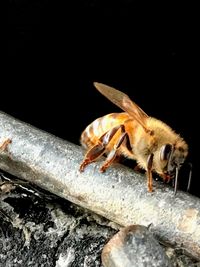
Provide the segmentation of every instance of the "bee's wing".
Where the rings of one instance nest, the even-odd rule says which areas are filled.
[[[135,103],[125,94],[122,92],[104,84],[95,82],[94,85],[101,94],[102,94],[112,102],[126,112],[142,126],[145,130],[145,131],[149,131],[148,130],[146,127],[146,120],[148,117],[148,115]]]

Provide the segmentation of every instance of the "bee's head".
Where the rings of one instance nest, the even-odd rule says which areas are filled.
[[[184,162],[187,156],[188,152],[188,147],[184,140],[180,139],[174,144],[165,144],[161,147],[160,152],[160,160],[161,164],[163,167],[163,172],[164,176],[169,177],[170,177],[170,179],[174,178],[177,180],[174,182],[177,182],[179,169],[180,169]]]

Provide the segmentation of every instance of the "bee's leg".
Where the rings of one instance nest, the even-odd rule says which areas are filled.
[[[138,165],[137,164],[134,168],[134,171],[139,172],[141,172],[142,168]]]
[[[104,146],[100,143],[94,146],[87,152],[83,161],[80,166],[79,170],[82,172],[87,165],[94,161],[99,157],[105,152],[105,146]]]
[[[152,172],[153,158],[153,154],[151,154],[148,156],[147,163],[147,183],[148,191],[151,192],[152,192]]]
[[[111,165],[115,158],[117,154],[117,152],[119,148],[125,139],[129,137],[128,136],[126,132],[123,132],[118,140],[117,144],[114,147],[110,152],[107,157],[106,160],[102,166],[101,165],[100,171],[103,172]]]
[[[190,163],[192,162],[188,163],[188,165],[190,168],[188,181],[187,188],[187,192],[191,191],[190,190],[192,175],[192,163]]]
[[[11,139],[6,139],[0,146],[0,150],[5,151],[6,150],[8,145],[12,142]]]
[[[106,149],[107,144],[108,145],[112,138],[120,128],[125,127],[122,125],[120,125],[113,128],[109,131],[102,135],[99,140],[98,144],[94,145],[86,154],[84,159],[80,166],[79,170],[82,172],[87,165],[94,161],[104,153]]]

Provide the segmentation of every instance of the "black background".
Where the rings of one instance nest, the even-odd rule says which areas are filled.
[[[192,4],[166,1],[162,3],[126,0],[116,1],[65,1],[60,2],[41,1],[9,0],[8,5],[8,77],[1,91],[1,109],[13,116],[70,141],[78,144],[81,131],[93,120],[105,114],[119,110],[115,106],[97,92],[92,85],[93,81],[103,82],[125,92],[150,115],[160,119],[167,123],[185,138],[189,145],[190,149],[189,161],[193,163],[193,176],[191,192],[200,196],[198,181],[199,176],[198,167],[199,136],[198,131],[199,118],[197,118],[199,102],[198,92],[199,86],[199,33],[197,19],[197,7]],[[188,176],[186,170],[184,176]]]

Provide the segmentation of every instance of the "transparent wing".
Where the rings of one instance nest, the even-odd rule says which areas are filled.
[[[148,117],[148,115],[135,103],[124,93],[112,87],[105,85],[104,84],[95,82],[94,85],[98,91],[116,105],[126,112],[134,119],[147,131],[148,131],[146,127],[146,120]]]

